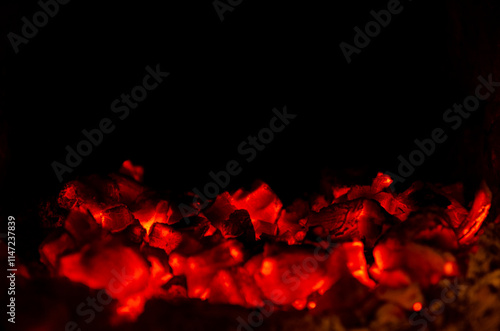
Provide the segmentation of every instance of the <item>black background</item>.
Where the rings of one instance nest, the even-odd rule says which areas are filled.
[[[3,1],[3,52],[4,92],[3,115],[7,122],[10,157],[7,176],[3,183],[4,211],[11,213],[56,194],[62,187],[50,166],[53,161],[64,162],[66,145],[75,146],[83,137],[80,130],[96,128],[103,117],[112,118],[117,127],[72,173],[64,175],[66,181],[88,174],[114,172],[126,158],[145,166],[145,182],[152,187],[182,192],[207,183],[209,171],[219,171],[231,159],[241,159],[236,147],[248,136],[267,126],[274,107],[299,115],[251,164],[244,164],[242,175],[232,179],[229,190],[248,185],[258,177],[268,182],[286,204],[306,192],[318,191],[322,170],[331,169],[346,181],[358,174],[361,182],[381,171],[396,171],[398,154],[407,155],[415,148],[412,140],[427,138],[434,127],[443,127],[443,112],[467,94],[458,83],[450,45],[454,37],[445,2],[402,1],[403,10],[348,65],[339,47],[341,40],[353,44],[354,26],[362,27],[372,19],[369,11],[385,9],[388,1],[307,2],[269,1],[244,1],[220,21],[211,1],[172,1],[98,2],[74,0],[60,8],[59,13],[26,45],[21,45],[19,54],[14,54],[6,35],[10,31],[20,34],[23,16],[30,18],[40,9],[36,2]],[[171,75],[121,122],[110,109],[111,102],[143,81],[146,65],[158,65]],[[461,132],[456,132],[411,178],[444,181],[461,180],[457,166],[456,141]]]

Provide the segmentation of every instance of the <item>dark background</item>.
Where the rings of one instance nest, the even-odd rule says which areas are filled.
[[[248,185],[255,179],[264,179],[287,204],[305,192],[318,191],[323,169],[330,169],[344,182],[365,182],[379,171],[396,171],[400,154],[407,156],[415,147],[413,140],[427,138],[434,127],[444,127],[442,116],[445,110],[472,92],[462,88],[450,45],[453,35],[445,2],[402,1],[403,10],[364,50],[348,65],[339,47],[341,40],[353,44],[354,26],[362,27],[372,19],[369,11],[386,9],[388,1],[304,2],[245,0],[220,21],[211,1],[139,2],[95,2],[74,0],[60,7],[59,13],[26,45],[21,45],[19,54],[15,55],[6,36],[9,31],[20,34],[23,16],[31,17],[40,8],[35,1],[2,1],[2,24],[3,118],[7,128],[8,155],[6,175],[2,187],[4,213],[14,214],[58,192],[62,188],[51,167],[53,160],[64,162],[66,144],[75,147],[83,137],[80,130],[96,128],[103,117],[112,118],[117,128],[69,175],[65,175],[66,181],[88,174],[114,172],[126,158],[144,166],[146,184],[158,189],[170,189],[180,192],[203,186],[209,180],[208,171],[219,171],[230,159],[241,159],[236,147],[248,136],[267,126],[274,107],[299,115],[251,164],[244,164],[242,175],[232,179],[229,190]],[[464,178],[460,153],[460,129],[416,170],[410,181],[421,179],[450,183]],[[120,121],[110,109],[111,102],[142,82],[147,64],[153,67],[157,64],[171,75],[136,108],[126,120]],[[481,115],[474,115],[464,127],[480,120]]]

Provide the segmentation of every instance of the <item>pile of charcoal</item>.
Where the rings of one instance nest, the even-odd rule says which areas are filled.
[[[180,198],[150,190],[141,183],[143,168],[125,161],[119,173],[106,176],[90,176],[67,183],[58,198],[57,205],[42,211],[46,218],[51,218],[54,229],[39,247],[41,259],[53,278],[65,278],[94,290],[103,290],[113,303],[111,317],[116,323],[133,322],[142,314],[149,300],[164,300],[174,304],[193,300],[238,306],[249,310],[308,311],[312,314],[343,314],[345,319],[356,318],[358,326],[373,323],[398,323],[415,326],[424,326],[446,315],[440,315],[452,298],[464,297],[463,286],[456,283],[482,267],[469,258],[481,250],[478,239],[485,230],[481,225],[488,215],[492,197],[489,188],[483,182],[470,204],[464,201],[462,184],[444,186],[416,183],[401,194],[393,192],[390,187],[392,179],[380,172],[370,185],[349,187],[331,185],[329,195],[317,194],[308,200],[298,199],[286,207],[266,183],[256,182],[252,189],[220,193],[207,207],[192,215],[186,215],[178,205],[191,200],[192,196]]]

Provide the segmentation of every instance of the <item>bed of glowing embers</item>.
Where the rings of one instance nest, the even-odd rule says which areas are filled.
[[[175,303],[199,299],[212,304],[229,304],[248,308],[248,312],[261,309],[293,312],[297,310],[333,314],[346,310],[355,315],[356,309],[363,309],[366,319],[359,324],[369,324],[366,320],[378,318],[408,320],[412,313],[427,311],[432,303],[426,294],[448,288],[449,296],[457,295],[456,279],[467,273],[469,257],[478,249],[478,239],[491,204],[491,192],[484,183],[478,190],[474,200],[465,206],[461,184],[442,186],[416,184],[398,195],[390,190],[391,178],[380,172],[369,186],[331,187],[331,197],[316,194],[307,201],[299,198],[286,207],[266,183],[257,182],[252,189],[220,194],[205,208],[189,217],[174,203],[160,194],[149,190],[141,184],[143,169],[126,161],[119,172],[106,177],[92,176],[69,182],[61,192],[57,201],[60,215],[57,227],[39,247],[41,260],[50,271],[52,278],[63,277],[96,290],[103,289],[113,298],[111,324],[118,325],[136,320],[143,312],[148,301],[155,298]]]

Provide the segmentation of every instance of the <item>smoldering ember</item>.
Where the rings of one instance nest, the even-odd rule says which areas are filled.
[[[18,298],[38,284],[44,288],[32,304],[54,305],[58,312],[41,319],[27,316],[15,322],[29,329],[35,325],[41,330],[100,330],[115,329],[119,330],[152,329],[164,320],[172,328],[234,330],[272,329],[278,324],[289,329],[405,329],[459,325],[490,309],[496,309],[499,271],[490,271],[490,266],[499,262],[499,256],[490,249],[500,244],[492,241],[499,231],[493,227],[500,219],[488,217],[493,194],[483,181],[471,202],[464,199],[462,184],[442,185],[417,182],[399,194],[389,189],[393,179],[380,172],[369,185],[339,186],[331,184],[326,193],[311,195],[309,200],[297,199],[287,207],[265,182],[256,182],[252,188],[222,193],[210,202],[209,207],[185,221],[177,206],[182,202],[192,201],[192,195],[156,193],[141,183],[145,169],[126,160],[118,172],[105,177],[93,175],[67,183],[57,198],[42,204],[40,213],[44,225],[50,232],[39,248],[43,268],[20,264]]]

